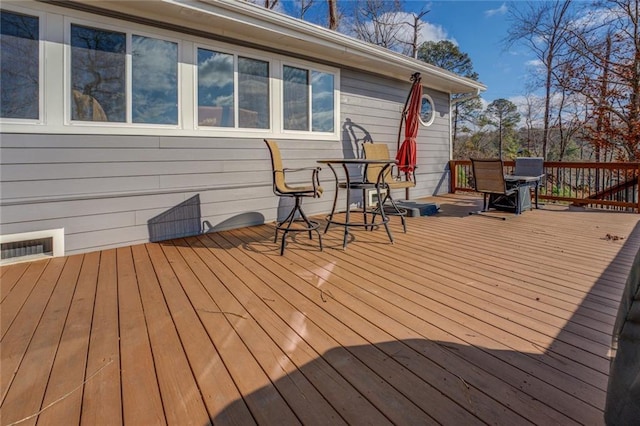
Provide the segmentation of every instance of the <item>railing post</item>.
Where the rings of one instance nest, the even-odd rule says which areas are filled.
[[[456,186],[457,182],[456,183],[457,177],[456,164],[454,160],[450,160],[449,162],[450,176],[450,184],[449,193],[453,194],[455,191]]]
[[[637,208],[637,213],[640,213],[640,163],[637,163],[636,176],[636,187],[635,192],[637,204],[636,210]]]

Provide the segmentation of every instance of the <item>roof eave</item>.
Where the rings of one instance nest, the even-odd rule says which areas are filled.
[[[421,73],[423,84],[427,87],[451,94],[478,93],[487,89],[482,83],[452,73],[434,66],[380,47],[360,41],[340,33],[254,5],[248,2],[235,0],[164,0],[156,1],[76,0],[76,3],[82,3],[116,12],[142,16],[147,19],[190,28],[209,33],[306,57],[311,57],[328,62],[338,64],[405,81],[415,72]]]

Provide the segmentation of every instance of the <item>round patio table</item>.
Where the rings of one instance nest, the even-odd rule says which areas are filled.
[[[334,159],[325,159],[317,160],[318,163],[328,165],[334,176],[336,186],[333,204],[331,212],[327,217],[327,224],[324,231],[325,234],[331,225],[344,226],[343,249],[346,249],[350,227],[356,227],[373,228],[377,226],[375,222],[375,216],[379,213],[381,217],[381,222],[384,226],[391,243],[393,243],[393,237],[390,229],[388,225],[389,219],[382,207],[372,212],[373,218],[370,224],[367,220],[367,209],[365,197],[366,190],[375,190],[379,203],[384,199],[381,195],[381,190],[385,189],[384,176],[389,167],[397,163],[394,160],[352,159]],[[351,190],[362,190],[363,194],[363,221],[353,221],[351,215]],[[335,218],[338,199],[340,190],[346,190],[346,201],[345,220],[343,221]],[[382,165],[376,182],[367,182],[364,177],[366,174],[366,167],[369,165]],[[348,168],[353,165],[364,166],[361,176],[354,177]],[[344,180],[341,180],[336,169],[341,166],[344,171]]]

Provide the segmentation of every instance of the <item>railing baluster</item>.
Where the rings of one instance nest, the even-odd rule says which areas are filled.
[[[540,188],[539,195],[541,200],[564,202],[568,202],[600,208],[625,211],[630,210],[640,213],[640,162],[627,163],[617,162],[604,163],[584,162],[545,162],[544,167],[545,174],[544,183]],[[471,162],[467,160],[452,160],[450,164],[451,182],[451,191],[473,191],[471,179]],[[513,161],[505,161],[505,172],[513,171]]]

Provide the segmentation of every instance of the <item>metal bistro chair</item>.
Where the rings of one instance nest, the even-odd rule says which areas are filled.
[[[398,206],[392,197],[391,191],[397,189],[405,189],[415,187],[415,172],[410,173],[411,179],[397,180],[392,177],[392,168],[390,167],[385,171],[382,182],[384,182],[383,189],[387,189],[382,201],[379,200],[377,209],[384,208],[385,214],[388,215],[399,216],[401,219],[403,230],[406,234],[406,220],[407,210]],[[364,154],[366,159],[385,160],[390,159],[389,149],[387,145],[383,143],[363,143]],[[368,165],[366,172],[366,180],[370,182],[376,182],[380,171],[383,165]],[[374,209],[374,218],[375,220],[376,209]]]
[[[265,142],[270,152],[273,172],[273,192],[280,197],[292,197],[295,201],[295,205],[285,219],[276,223],[276,229],[274,242],[277,242],[279,230],[283,231],[280,253],[282,256],[285,250],[287,233],[292,232],[308,232],[311,240],[313,230],[318,234],[320,250],[322,251],[322,241],[320,233],[318,230],[319,223],[308,219],[301,207],[303,197],[310,197],[317,198],[321,196],[323,190],[319,183],[319,179],[318,174],[321,167],[312,167],[293,169],[283,168],[282,157],[278,146],[275,141],[264,139]],[[286,181],[286,173],[300,172],[298,171],[312,171],[311,185],[301,186],[291,186]],[[302,223],[296,225],[295,222]],[[295,219],[298,214],[299,218]]]
[[[508,187],[504,177],[503,161],[499,159],[471,159],[475,190],[482,193],[484,197],[483,209],[479,212],[470,212],[470,214],[479,214],[487,211],[492,208],[503,210],[513,211],[517,215],[521,213],[523,204],[522,199],[521,188],[518,184]],[[528,195],[528,187],[524,187],[527,191],[526,195]],[[504,220],[507,218],[499,217]]]

